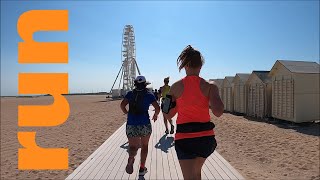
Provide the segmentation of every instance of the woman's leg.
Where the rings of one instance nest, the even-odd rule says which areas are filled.
[[[170,134],[174,134],[174,126],[172,120],[173,119],[170,119],[168,120],[171,126]]]
[[[185,160],[179,160],[179,162],[182,172],[183,176],[185,180],[194,180],[195,178],[194,168],[196,160],[194,159],[187,159]]]
[[[130,137],[132,138],[128,138],[129,146],[129,154],[128,163],[126,167],[126,171],[129,175],[130,174],[133,172],[133,168],[134,158],[136,156],[138,148],[139,148],[140,140],[140,138],[138,137]]]
[[[171,126],[170,134],[173,134],[174,132],[174,128],[173,124],[172,119],[166,119],[166,118],[163,114],[163,118],[166,130],[165,133],[168,134],[169,134],[169,131],[167,122],[168,120]]]
[[[135,157],[137,153],[138,147],[139,149],[140,141],[140,137],[131,137],[133,138],[128,138],[129,146],[129,157]]]
[[[151,124],[147,124],[149,125],[143,125],[140,130],[142,131],[140,132],[141,138],[141,158],[140,163],[139,176],[144,176],[147,172],[147,168],[145,166],[146,159],[148,154],[148,145],[151,133],[152,133],[152,129]]]
[[[198,157],[196,158],[195,159],[194,170],[194,174],[195,180],[201,180],[201,170],[204,163],[206,159],[207,158]]]
[[[150,137],[150,135],[147,135],[149,136],[141,137],[141,164],[145,165],[146,160],[148,152],[148,145]]]
[[[198,143],[197,154],[201,154],[202,157],[197,157],[195,158],[194,171],[194,175],[196,180],[200,180],[201,178],[201,171],[202,167],[206,160],[207,159],[203,157],[209,157],[214,151],[217,145],[214,136],[207,136],[209,137],[204,137],[196,139],[196,140]]]
[[[167,124],[167,120],[165,116],[163,115],[165,114],[162,114],[163,118],[163,121],[166,129],[165,132],[167,134],[169,134],[168,125]],[[161,100],[161,109],[163,109],[163,97]]]
[[[183,160],[179,160],[179,162],[184,178],[184,179],[201,180],[201,170],[204,163],[206,159],[201,157],[198,157],[194,159]]]
[[[169,134],[168,125],[167,124],[167,120],[165,116],[163,114],[163,119],[165,126],[166,130],[165,133],[168,134]]]

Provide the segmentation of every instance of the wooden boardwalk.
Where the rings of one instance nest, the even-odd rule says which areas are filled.
[[[125,168],[127,161],[128,155],[127,151],[128,147],[127,138],[125,134],[125,123],[113,134],[71,174],[66,179],[162,179],[183,179],[183,177],[177,157],[174,147],[173,135],[165,135],[165,129],[163,123],[162,115],[160,113],[159,118],[156,122],[151,121],[153,130],[149,143],[149,150],[146,165],[148,171],[144,177],[139,177],[138,172],[140,156],[140,148],[138,151],[134,165],[134,172],[130,175],[125,172]],[[244,179],[223,157],[216,152],[214,152],[206,161],[202,169],[202,179]],[[154,114],[151,110],[149,114]]]

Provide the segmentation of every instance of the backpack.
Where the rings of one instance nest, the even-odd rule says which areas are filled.
[[[144,111],[143,105],[144,101],[144,97],[146,94],[146,89],[145,89],[141,91],[137,91],[135,88],[133,91],[133,94],[129,101],[129,113],[136,115],[141,115],[147,113],[147,111]]]

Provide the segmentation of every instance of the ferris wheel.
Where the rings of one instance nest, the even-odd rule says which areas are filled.
[[[123,88],[121,88],[125,91],[130,90],[134,87],[134,80],[136,76],[136,70],[138,70],[139,75],[140,73],[138,66],[136,62],[136,52],[135,39],[134,30],[132,25],[126,25],[123,31],[122,46],[122,60],[121,60],[123,64]]]
[[[134,80],[137,74],[137,70],[139,75],[141,74],[138,66],[136,60],[136,51],[135,40],[134,29],[132,25],[126,25],[123,30],[122,38],[121,59],[121,63],[122,65],[118,74],[112,86],[111,91],[113,96],[117,96],[118,93],[120,96],[133,89],[134,87]],[[114,86],[120,74],[121,72],[121,75],[118,89],[113,89]]]

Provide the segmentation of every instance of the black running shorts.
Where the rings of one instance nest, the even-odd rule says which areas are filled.
[[[175,149],[179,160],[189,159],[193,159],[197,157],[201,157],[206,158],[210,156],[214,151],[217,145],[216,141],[215,136],[204,136],[206,137],[189,138],[177,140],[175,142]]]

